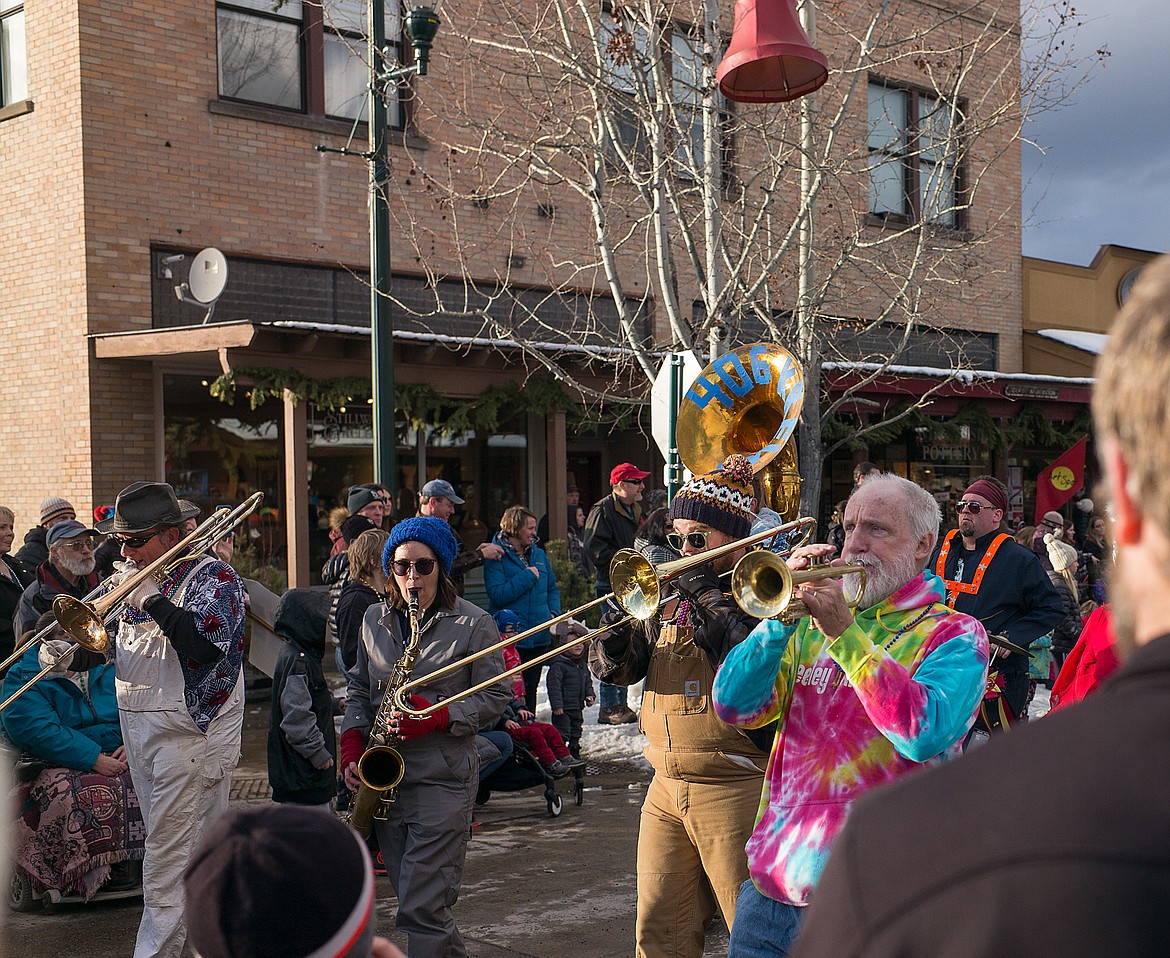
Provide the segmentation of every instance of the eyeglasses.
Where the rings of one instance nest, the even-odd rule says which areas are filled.
[[[123,547],[128,547],[132,549],[138,549],[143,548],[146,544],[159,535],[159,531],[157,530],[148,534],[140,536],[114,536],[115,540]]]
[[[713,531],[701,531],[699,532],[692,532],[685,535],[677,533],[670,533],[666,535],[667,543],[677,551],[681,551],[686,543],[694,549],[700,551],[706,549],[708,538]]]
[[[88,536],[74,541],[67,541],[62,543],[62,548],[75,552],[93,552],[93,545]]]
[[[413,561],[405,560],[393,560],[392,567],[395,576],[406,577],[413,567],[418,576],[423,577],[428,576],[434,571],[436,560],[429,558],[421,558]]]
[[[644,486],[645,484],[644,479],[637,479],[633,480],[622,480],[623,483],[629,484],[637,486]]]
[[[973,501],[964,501],[957,502],[956,509],[957,514],[967,511],[974,515],[978,515],[985,508],[996,510],[997,507],[989,506],[985,506],[980,503]]]

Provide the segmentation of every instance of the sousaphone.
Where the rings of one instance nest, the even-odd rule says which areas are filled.
[[[763,503],[789,521],[797,516],[800,497],[800,481],[792,439],[804,401],[803,369],[789,351],[775,344],[754,343],[724,354],[705,367],[685,394],[677,417],[677,439],[680,457],[693,474],[708,473],[718,468],[729,454],[742,454],[751,462]]]

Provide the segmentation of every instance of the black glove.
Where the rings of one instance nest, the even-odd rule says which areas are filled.
[[[681,594],[688,597],[694,598],[709,590],[721,590],[721,583],[719,577],[711,568],[711,564],[707,563],[682,572],[670,580],[670,584]]]

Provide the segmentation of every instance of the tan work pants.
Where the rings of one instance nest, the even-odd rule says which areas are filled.
[[[637,860],[637,894],[636,953],[639,958],[700,958],[703,952],[705,928],[715,913],[716,902],[730,931],[739,887],[749,877],[745,845],[752,831],[761,796],[763,773],[757,778],[752,777],[720,784],[697,784],[654,775],[641,813]]]

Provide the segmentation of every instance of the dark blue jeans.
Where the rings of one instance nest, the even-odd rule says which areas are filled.
[[[627,704],[627,686],[616,686],[599,680],[600,689],[598,702],[601,709]],[[609,582],[598,580],[595,585],[595,595],[599,598],[612,592]],[[606,611],[605,606],[602,611]]]
[[[737,899],[735,919],[729,943],[728,958],[787,958],[799,931],[804,909],[768,898],[759,892],[750,879],[742,885]]]

